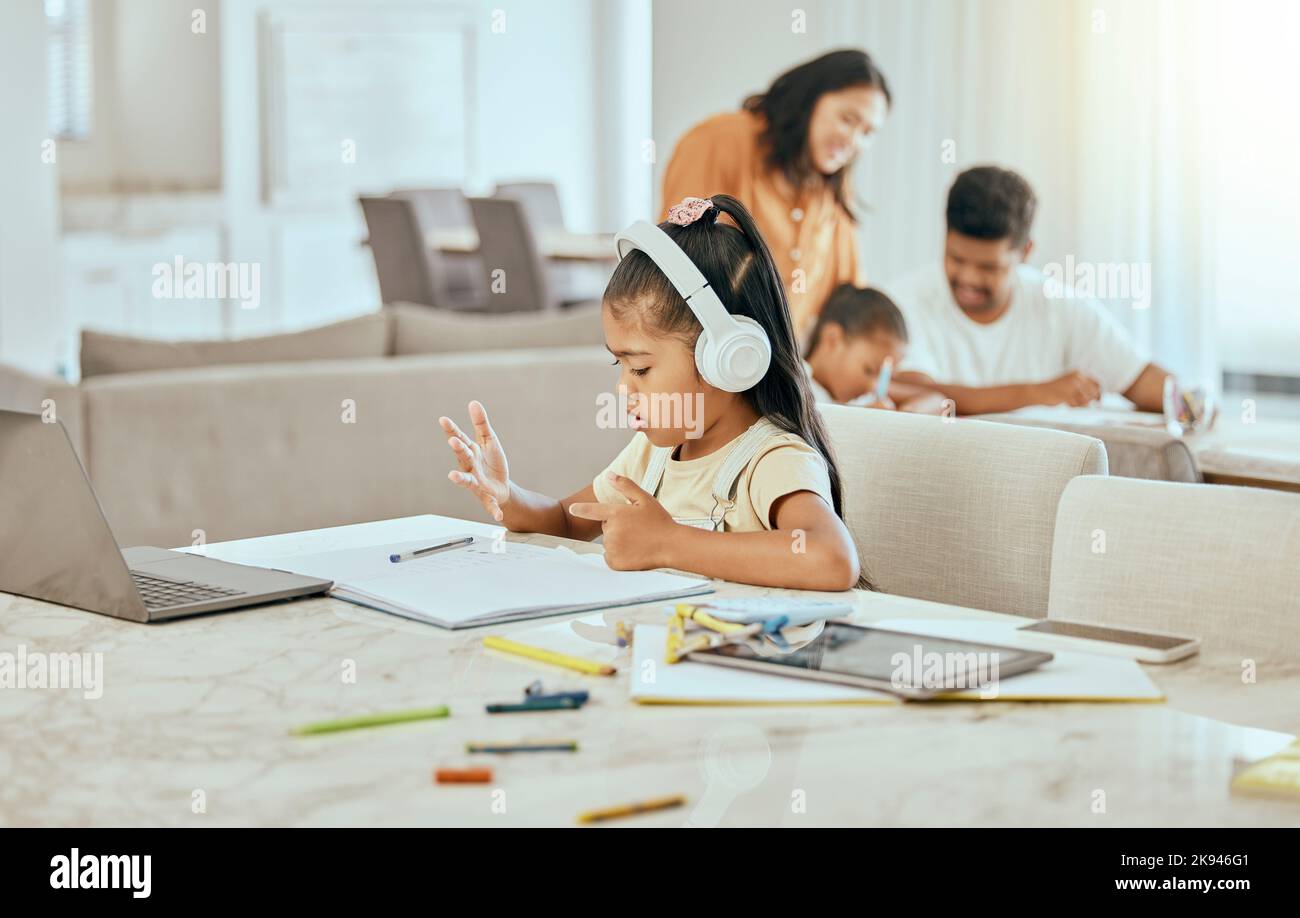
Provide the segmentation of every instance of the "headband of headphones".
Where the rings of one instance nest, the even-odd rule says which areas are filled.
[[[670,281],[700,322],[703,330],[696,344],[696,366],[706,381],[717,388],[734,392],[751,388],[763,378],[771,361],[770,342],[763,328],[752,318],[729,314],[716,292],[687,254],[660,228],[646,221],[636,221],[616,236],[615,242],[620,260],[635,248],[647,255]]]

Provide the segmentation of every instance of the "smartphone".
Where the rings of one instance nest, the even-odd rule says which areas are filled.
[[[1127,630],[1093,624],[1056,619],[1045,619],[1016,629],[1026,639],[1025,643],[1048,648],[1121,656],[1147,663],[1171,663],[1195,654],[1200,648],[1200,639],[1159,632]]]

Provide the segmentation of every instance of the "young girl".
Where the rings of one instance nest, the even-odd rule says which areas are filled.
[[[697,364],[696,343],[703,329],[699,318],[653,258],[638,247],[627,253],[615,270],[602,300],[606,344],[621,369],[620,387],[626,387],[635,437],[593,483],[562,501],[526,490],[512,482],[504,450],[480,402],[468,404],[475,435],[471,437],[446,416],[439,419],[460,465],[448,477],[476,495],[490,514],[509,529],[587,540],[603,535],[606,562],[614,569],[672,568],[717,578],[766,586],[843,591],[859,583],[858,553],[842,520],[839,474],[799,356],[783,286],[770,253],[745,206],[728,195],[685,199],[659,227],[697,268],[728,313],[756,321],[770,342],[771,363],[756,384],[738,393],[711,385]],[[717,222],[726,213],[735,226]],[[677,407],[702,406],[702,413]]]

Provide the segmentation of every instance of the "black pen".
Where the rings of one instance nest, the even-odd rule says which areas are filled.
[[[465,537],[420,549],[389,555],[390,562],[396,563],[413,559],[441,551],[464,546],[471,544],[474,540],[473,536]]]

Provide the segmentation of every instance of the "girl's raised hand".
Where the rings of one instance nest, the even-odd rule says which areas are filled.
[[[475,437],[468,436],[449,418],[444,416],[439,419],[440,425],[449,436],[448,442],[459,462],[459,469],[448,473],[449,480],[464,487],[476,496],[495,521],[503,521],[503,507],[508,502],[511,491],[507,460],[500,442],[492,428],[485,409],[479,401],[471,401],[467,407],[475,432]]]

